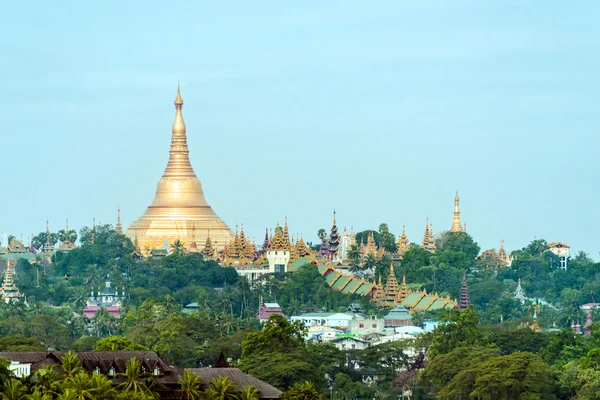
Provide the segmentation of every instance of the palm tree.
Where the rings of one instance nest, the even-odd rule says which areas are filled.
[[[13,378],[8,381],[4,384],[2,392],[0,394],[0,398],[3,400],[20,400],[25,399],[25,395],[27,394],[27,388],[20,380]]]
[[[48,399],[49,400],[53,398],[50,395],[46,396],[40,390],[36,388],[34,392],[31,394],[25,396],[24,399],[27,400],[44,400]]]
[[[91,377],[87,373],[82,371],[78,373],[74,376],[63,381],[62,387],[66,390],[72,390],[75,394],[75,400],[95,400],[93,381]]]
[[[183,255],[186,251],[184,243],[179,239],[176,239],[170,247],[173,255]]]
[[[108,310],[100,307],[93,318],[93,322],[95,323],[97,336],[99,337],[107,335],[109,336],[114,333],[114,328],[116,324],[114,316],[108,312]]]
[[[211,384],[212,388],[216,391],[218,400],[237,400],[236,391],[236,384],[228,377],[221,377],[216,378]]]
[[[124,378],[124,382],[117,387],[124,392],[130,392],[136,395],[143,395],[155,397],[155,394],[147,387],[143,381],[145,376],[142,372],[140,363],[134,356],[126,362],[126,372],[117,375]]]
[[[370,253],[364,257],[363,262],[363,270],[371,271],[371,273],[374,269],[377,263],[374,254]]]
[[[251,386],[246,386],[242,391],[238,393],[237,398],[239,400],[260,400],[260,393],[255,387]]]
[[[361,255],[361,253],[356,244],[353,244],[348,251],[347,256],[347,258],[352,266],[356,265],[357,267],[360,263]]]
[[[216,390],[212,388],[208,388],[205,392],[202,393],[202,399],[205,400],[218,400],[219,398],[219,394]]]
[[[189,400],[198,400],[202,398],[202,392],[200,388],[201,384],[200,377],[188,370],[185,370],[183,376],[179,378],[180,390],[182,394],[182,399]]]
[[[51,397],[53,393],[54,393],[58,386],[58,377],[55,375],[56,365],[51,365],[40,368],[35,374],[36,386],[36,391],[39,391],[43,397],[47,395]]]
[[[72,389],[65,389],[65,391],[57,396],[56,399],[57,400],[77,400],[77,396],[75,391]]]
[[[112,381],[105,376],[100,374],[94,374],[92,378],[93,392],[96,400],[112,400],[116,398],[118,394],[117,390],[115,390],[112,384]]]
[[[55,368],[57,370],[59,378],[64,379],[72,378],[79,373],[85,370],[81,367],[81,363],[76,353],[72,351],[69,351],[63,355],[60,360],[60,364],[56,365]]]

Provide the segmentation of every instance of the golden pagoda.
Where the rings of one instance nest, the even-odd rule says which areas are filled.
[[[463,232],[463,228],[461,224],[459,206],[459,198],[458,191],[456,192],[455,201],[454,214],[453,223],[450,231],[453,232]]]
[[[396,298],[398,294],[398,283],[395,275],[393,263],[390,266],[389,275],[387,280],[381,301],[381,305],[386,306],[393,306],[396,302]]]
[[[406,234],[405,227],[403,224],[402,232],[401,236],[398,237],[397,249],[399,253],[403,253],[405,251],[409,249],[409,240]]]
[[[429,224],[428,219],[426,221],[426,229],[424,235],[423,241],[421,246],[422,248],[431,252],[435,251],[436,248],[433,233],[432,225]]]
[[[213,247],[218,251],[224,248],[225,244],[233,239],[233,235],[229,228],[217,215],[208,204],[204,196],[201,183],[190,164],[185,125],[182,114],[183,101],[178,86],[178,92],[175,101],[176,114],[172,129],[172,135],[168,163],[163,175],[158,183],[154,200],[141,217],[130,225],[126,234],[132,241],[137,234],[139,244],[142,249],[156,249],[163,248],[165,241],[171,243],[178,239],[187,244],[191,243],[193,227],[198,237],[194,239],[201,242],[205,241],[210,229]]]

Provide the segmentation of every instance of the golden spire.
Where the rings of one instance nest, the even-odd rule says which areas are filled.
[[[460,219],[459,202],[459,197],[458,192],[457,190],[455,198],[454,217],[452,226],[450,231],[453,232],[462,232],[463,230]]]
[[[123,233],[120,216],[120,208],[118,208],[118,212],[117,223],[115,227],[115,232],[116,230],[117,234],[123,234]]]
[[[336,223],[336,213],[334,209],[333,216],[333,224],[335,227]]]
[[[178,90],[176,98],[174,102],[175,105],[177,106],[181,106],[184,104],[180,94],[180,84],[178,80]]]

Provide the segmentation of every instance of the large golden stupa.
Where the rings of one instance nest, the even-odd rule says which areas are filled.
[[[181,240],[186,248],[203,247],[209,234],[213,245],[220,251],[233,237],[232,233],[229,228],[216,214],[208,204],[204,196],[201,183],[190,164],[185,125],[182,114],[183,101],[178,86],[178,92],[175,101],[176,114],[172,129],[172,134],[168,164],[158,184],[154,200],[141,217],[128,228],[126,234],[132,241],[137,241],[139,248],[145,253],[153,249],[163,249],[166,241],[169,246],[177,239]]]

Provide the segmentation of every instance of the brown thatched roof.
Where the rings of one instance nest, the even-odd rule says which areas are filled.
[[[261,399],[278,399],[282,392],[268,383],[250,375],[243,373],[239,368],[193,368],[189,370],[201,378],[203,385],[207,385],[218,377],[229,377],[236,385],[237,390],[242,390],[248,386],[253,386],[261,393]]]

